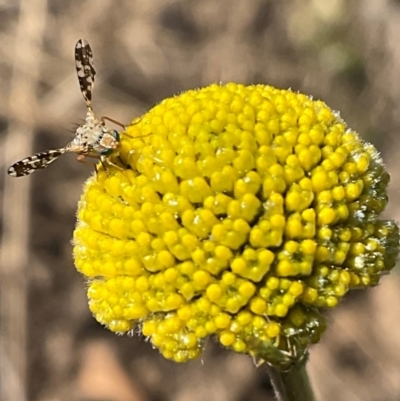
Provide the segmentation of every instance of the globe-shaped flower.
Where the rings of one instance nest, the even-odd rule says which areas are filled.
[[[320,308],[334,307],[349,290],[377,284],[380,277],[393,267],[397,258],[399,237],[398,228],[393,222],[377,220],[387,203],[386,188],[390,178],[375,147],[361,140],[358,134],[347,127],[344,121],[321,101],[315,101],[305,95],[262,85],[246,86],[231,83],[192,90],[165,100],[128,126],[122,136],[120,155],[114,157],[121,170],[111,166],[105,171],[101,168],[87,182],[79,205],[78,222],[74,235],[76,268],[87,278],[90,308],[97,320],[114,332],[125,333],[137,327],[166,358],[181,362],[199,357],[208,336],[215,336],[223,346],[240,353],[246,353],[283,368],[302,356],[308,345],[317,342],[325,327]]]

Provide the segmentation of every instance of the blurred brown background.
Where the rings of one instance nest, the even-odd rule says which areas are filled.
[[[263,368],[255,369],[250,358],[225,351],[210,341],[202,359],[181,366],[165,360],[142,339],[115,336],[96,323],[88,311],[83,280],[73,267],[70,241],[75,222],[75,211],[83,183],[92,171],[75,161],[71,155],[64,156],[47,170],[28,178],[12,179],[6,176],[6,169],[12,162],[36,152],[65,145],[71,139],[73,124],[85,117],[85,106],[78,87],[73,56],[74,45],[79,38],[86,38],[93,47],[97,77],[94,93],[95,111],[127,123],[164,98],[184,90],[216,82],[267,83],[282,88],[291,88],[324,100],[334,109],[340,110],[343,118],[381,151],[392,175],[391,200],[386,216],[399,221],[400,164],[399,160],[400,96],[400,0],[163,0],[0,0],[0,88],[1,194],[0,359],[0,401],[198,401],[202,400],[235,401],[273,400],[273,395]],[[328,314],[330,326],[321,343],[312,349],[309,370],[319,401],[343,400],[388,401],[400,399],[400,277],[397,270],[374,290],[352,293],[338,308]]]

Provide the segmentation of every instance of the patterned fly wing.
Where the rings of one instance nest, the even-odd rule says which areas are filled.
[[[54,161],[67,150],[63,148],[55,150],[50,150],[45,152],[41,152],[21,160],[15,163],[9,167],[8,172],[9,175],[15,177],[19,177],[28,175],[39,169],[44,169]]]
[[[89,44],[86,40],[81,39],[76,43],[75,50],[75,60],[77,73],[81,92],[85,100],[87,107],[91,109],[92,91],[94,83],[94,78],[96,73],[93,64],[93,54],[91,48]]]

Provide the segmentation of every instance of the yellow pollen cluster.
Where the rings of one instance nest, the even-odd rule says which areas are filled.
[[[317,308],[334,307],[349,290],[377,284],[380,277],[394,266],[398,251],[399,230],[393,222],[377,220],[387,203],[386,189],[389,177],[375,148],[366,143],[321,101],[314,101],[305,95],[262,85],[246,86],[231,83],[226,85],[213,85],[164,100],[123,131],[120,153],[114,161],[124,167],[101,169],[87,181],[79,206],[77,226],[74,235],[74,252],[76,267],[87,279],[90,308],[96,319],[114,332],[125,333],[138,327],[166,357],[180,363],[199,357],[208,336],[215,336],[223,346],[267,361],[280,366],[302,354],[307,346],[318,341],[326,323]]]

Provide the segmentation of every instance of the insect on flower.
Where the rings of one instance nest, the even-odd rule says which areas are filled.
[[[104,116],[99,119],[96,117],[92,109],[92,91],[96,72],[93,66],[93,54],[90,46],[87,41],[81,39],[76,43],[75,50],[75,59],[77,74],[81,92],[86,103],[87,111],[85,123],[77,128],[73,140],[64,147],[57,149],[38,153],[23,159],[10,166],[8,170],[9,175],[15,177],[19,177],[28,175],[39,169],[44,169],[64,153],[71,152],[78,154],[77,161],[87,163],[84,158],[88,157],[100,160],[104,168],[110,165],[121,168],[110,160],[110,156],[116,153],[120,144],[120,135],[118,131],[108,128],[105,123],[106,119],[111,122],[124,128],[125,126],[117,121]]]

